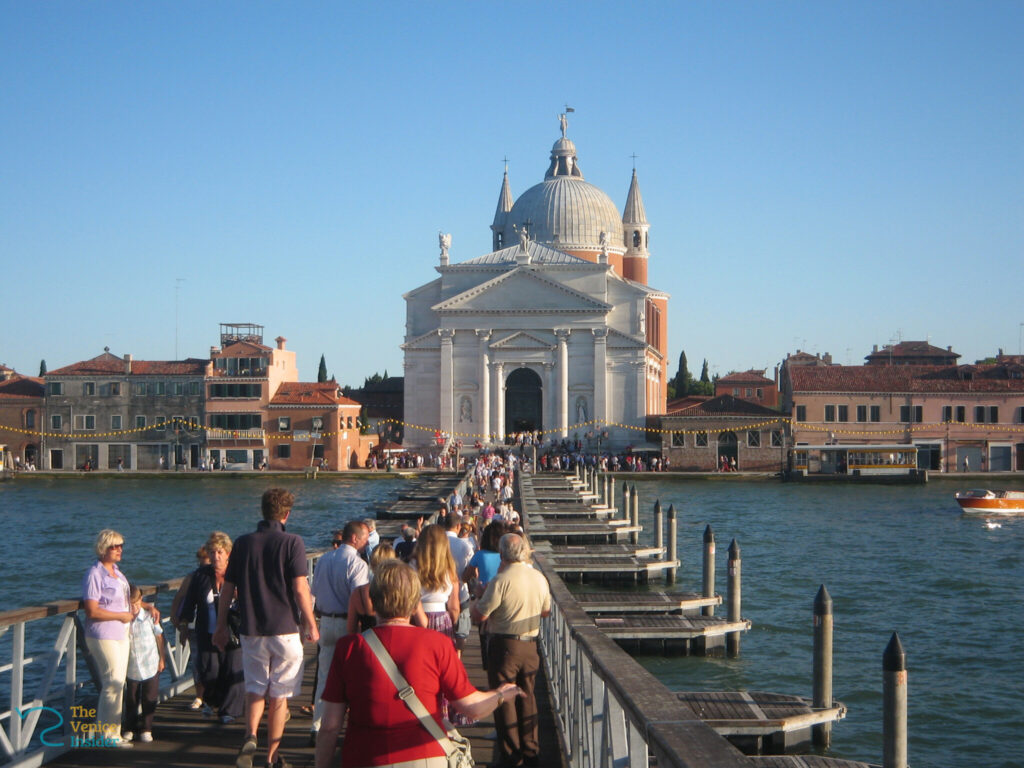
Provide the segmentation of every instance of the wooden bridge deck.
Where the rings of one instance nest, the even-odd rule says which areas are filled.
[[[775,755],[771,756],[750,757],[752,768],[882,768],[878,765],[859,761],[810,755]]]
[[[613,613],[617,614],[640,613],[652,613],[663,614],[695,612],[706,606],[719,606],[722,601],[721,596],[705,597],[696,593],[667,593],[659,592],[637,593],[609,592],[581,592],[574,594],[575,601],[588,613]]]
[[[207,718],[188,708],[193,696],[191,692],[159,704],[156,711],[152,743],[136,743],[132,749],[103,748],[74,750],[48,763],[59,768],[101,767],[108,768],[198,768],[231,766],[244,737],[244,726],[241,720],[230,725],[222,725],[214,718]],[[301,705],[310,704],[315,677],[315,654],[313,646],[307,646],[307,660],[302,694],[290,701],[291,717],[286,726],[281,755],[296,768],[313,768],[315,751],[309,744],[310,715],[301,712]],[[561,768],[565,766],[550,703],[542,666],[537,681],[536,690],[540,719],[539,733],[543,765]],[[471,740],[473,754],[478,766],[493,765],[496,757],[493,717],[489,717],[472,726],[459,728],[460,732]],[[464,661],[472,683],[480,689],[487,689],[486,674],[480,666],[479,636],[474,630],[470,635],[464,655]],[[261,765],[265,755],[265,717],[260,733],[260,748],[254,765]],[[331,765],[340,766],[340,749]]]
[[[779,754],[808,747],[811,741],[811,728],[815,725],[834,722],[846,716],[846,707],[839,701],[832,707],[816,709],[808,699],[793,695],[753,691],[698,691],[694,692],[676,692],[676,696],[688,705],[705,722],[745,752],[759,754],[763,752]]]

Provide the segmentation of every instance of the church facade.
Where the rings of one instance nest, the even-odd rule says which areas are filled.
[[[492,252],[458,263],[448,263],[449,236],[442,234],[438,278],[405,294],[407,317],[404,350],[406,446],[426,445],[435,439],[435,431],[446,432],[465,441],[500,441],[509,433],[539,430],[547,440],[603,433],[604,444],[614,448],[645,443],[646,416],[665,411],[667,374],[667,294],[647,285],[649,227],[634,169],[623,213],[603,191],[585,181],[562,115],[562,136],[554,144],[545,178],[513,201],[506,169],[492,226]]]

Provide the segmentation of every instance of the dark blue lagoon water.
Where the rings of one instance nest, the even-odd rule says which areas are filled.
[[[812,605],[819,586],[825,584],[834,601],[834,695],[849,707],[849,715],[834,728],[831,755],[881,763],[882,654],[893,630],[899,632],[907,655],[909,675],[909,759],[914,768],[949,766],[1024,766],[1020,737],[1024,708],[1024,519],[1001,520],[991,529],[985,521],[962,516],[952,496],[961,486],[941,479],[925,486],[809,485],[637,478],[646,541],[652,540],[653,502],[674,503],[679,513],[679,549],[683,565],[677,589],[700,590],[702,533],[709,523],[716,535],[718,591],[725,594],[728,543],[736,537],[742,552],[743,616],[753,621],[753,628],[743,638],[741,659],[721,659],[644,657],[643,664],[674,690],[738,689],[812,695]]]
[[[717,536],[718,591],[725,592],[726,549],[734,537],[743,549],[743,616],[754,621],[738,659],[643,657],[642,662],[672,689],[742,689],[811,695],[812,605],[819,585],[825,583],[835,601],[835,696],[849,706],[849,715],[834,728],[832,755],[881,763],[881,656],[892,632],[899,631],[908,656],[910,759],[914,768],[1024,766],[1020,735],[1024,714],[1024,520],[1002,520],[999,529],[961,515],[951,495],[961,486],[942,480],[916,487],[783,485],[776,482],[705,481],[630,475],[638,487],[647,542],[653,539],[651,507],[656,497],[680,510],[680,591],[699,589],[701,541],[705,525],[711,524]],[[195,550],[215,528],[235,537],[254,528],[261,492],[274,483],[287,486],[298,496],[289,529],[302,535],[310,548],[326,546],[330,531],[349,518],[365,516],[369,506],[394,497],[403,482],[394,478],[294,480],[275,478],[118,478],[43,478],[0,484],[0,509],[5,535],[0,538],[1,610],[77,595],[81,575],[93,560],[92,541],[99,528],[114,527],[127,537],[123,568],[133,581],[154,582],[182,575],[193,567]]]

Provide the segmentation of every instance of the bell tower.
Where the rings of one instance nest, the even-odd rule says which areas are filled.
[[[634,166],[632,177],[622,218],[625,252],[623,259],[623,277],[646,285],[648,274],[649,242],[649,228]]]

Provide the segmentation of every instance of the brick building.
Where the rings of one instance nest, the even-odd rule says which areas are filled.
[[[31,464],[38,467],[40,462],[40,432],[43,426],[45,402],[44,397],[44,383],[42,378],[24,376],[5,366],[0,365],[0,443],[5,444],[12,457],[24,465]]]
[[[208,365],[206,360],[154,361],[134,360],[130,354],[120,358],[106,350],[99,356],[48,372],[45,376],[45,433],[42,439],[42,468],[51,469],[154,469],[197,466],[201,457],[203,442],[203,383]]]
[[[715,396],[729,395],[752,402],[767,408],[776,408],[779,402],[777,381],[766,377],[764,370],[752,369],[744,372],[734,372],[719,378],[715,384]]]
[[[668,457],[673,471],[717,471],[723,457],[730,461],[735,458],[738,471],[760,471],[779,472],[783,467],[788,439],[780,412],[725,393],[712,399],[686,403],[678,409],[659,417],[662,434],[662,455]]]
[[[793,442],[806,444],[837,443],[904,443],[917,445],[919,467],[939,471],[1024,471],[1024,364],[1008,357],[1000,357],[995,364],[963,365],[912,365],[908,364],[785,368],[787,399],[783,407],[792,418]]]
[[[275,470],[297,470],[313,466],[334,470],[361,467],[366,451],[360,451],[361,442],[357,423],[361,403],[344,396],[335,381],[321,383],[282,382],[268,405],[265,427],[270,447],[269,468]]]

